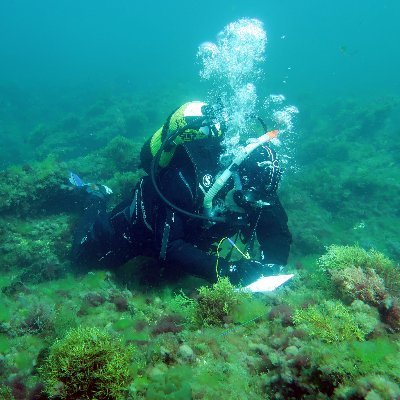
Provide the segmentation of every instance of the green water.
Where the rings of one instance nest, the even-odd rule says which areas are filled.
[[[44,1],[2,0],[0,7],[0,400],[11,387],[15,400],[38,398],[44,378],[37,369],[48,355],[48,349],[71,328],[93,326],[135,348],[130,364],[128,399],[315,399],[398,399],[400,395],[400,344],[399,199],[400,47],[399,2],[394,0],[338,1],[315,0],[181,1]],[[114,189],[113,204],[123,199],[143,172],[136,165],[141,144],[164,122],[169,113],[185,101],[208,98],[211,84],[199,78],[201,67],[196,55],[201,43],[217,41],[217,35],[226,25],[241,18],[258,18],[267,34],[265,57],[257,83],[258,111],[267,121],[273,121],[261,101],[272,94],[281,94],[300,111],[293,116],[293,126],[282,135],[281,157],[290,155],[280,188],[280,198],[287,212],[293,239],[288,269],[297,276],[288,287],[271,296],[242,300],[221,326],[202,326],[200,317],[194,314],[198,288],[207,283],[189,278],[177,281],[159,280],[153,270],[156,262],[141,258],[125,265],[118,271],[75,271],[69,261],[70,243],[79,212],[66,201],[60,187],[71,170],[90,180],[104,183]],[[175,298],[181,288],[187,297]],[[343,257],[340,274],[335,270]]]

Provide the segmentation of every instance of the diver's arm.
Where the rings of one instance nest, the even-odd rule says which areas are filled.
[[[169,208],[165,207],[164,212],[160,212],[158,216],[156,236],[157,247],[159,248],[160,256],[161,261],[166,262],[168,268],[181,270],[186,273],[201,277],[211,282],[215,282],[217,279],[216,266],[217,260],[215,256],[206,253],[185,240],[185,230],[190,229],[192,225],[183,216]],[[226,262],[222,259],[219,266],[225,266]]]
[[[74,235],[71,253],[72,260],[77,264],[82,266],[111,267],[116,267],[127,261],[132,255],[130,251],[130,245],[124,237],[124,232],[129,232],[130,223],[126,217],[128,208],[127,205],[131,202],[126,202],[122,203],[109,213],[106,210],[106,204],[104,199],[98,197],[88,196],[85,202],[83,214]]]
[[[215,256],[208,254],[182,239],[178,239],[170,242],[167,249],[166,260],[171,267],[177,266],[186,273],[203,278],[210,282],[217,282],[216,264],[217,260]],[[224,266],[228,263],[224,259],[220,259],[218,266],[219,266],[218,271],[225,270]]]
[[[186,237],[185,232],[189,229],[199,229],[198,225],[189,220],[189,218],[172,209],[159,198],[159,205],[155,224],[156,228],[156,243],[160,253],[160,258],[167,263],[169,268],[177,268],[187,273],[201,277],[211,282],[215,282],[217,278],[216,269],[217,258],[201,250],[185,240]],[[193,177],[191,178],[187,170],[183,170],[176,168],[169,168],[163,174],[161,180],[161,185],[163,193],[171,202],[181,208],[191,212],[195,212],[195,185]],[[220,260],[220,266],[227,264],[225,260]]]
[[[288,218],[286,213],[277,196],[276,197],[274,203],[270,206],[263,209],[257,227],[257,238],[263,254],[262,262],[268,264],[275,264],[286,265],[288,259],[292,237],[288,227]]]

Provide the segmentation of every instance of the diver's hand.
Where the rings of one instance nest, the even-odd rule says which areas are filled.
[[[113,193],[111,189],[107,186],[106,185],[89,183],[85,185],[85,189],[88,194],[102,198],[104,198]]]
[[[231,283],[235,285],[239,284],[246,285],[251,283],[257,280],[262,276],[268,276],[278,274],[282,271],[284,267],[279,264],[265,264],[258,261],[252,260],[248,260],[244,259],[234,262],[228,264],[228,265],[221,273],[222,276],[226,276],[230,279]]]
[[[69,178],[69,185],[63,185],[64,188],[71,191],[74,191],[80,194],[83,194],[84,197],[94,198],[105,200],[107,196],[111,195],[113,192],[108,186],[100,184],[90,183],[86,183],[75,173],[71,172]]]
[[[243,259],[238,261],[229,263],[225,269],[221,271],[221,275],[228,277],[232,284],[237,285],[239,284],[246,285],[250,283],[259,278],[262,274],[261,270],[263,266],[260,262],[252,260]]]
[[[270,264],[263,264],[264,270],[265,272],[262,273],[265,275],[273,275],[282,273],[283,269],[284,271],[285,266],[280,264],[268,263]]]

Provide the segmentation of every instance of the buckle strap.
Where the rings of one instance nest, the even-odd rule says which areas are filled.
[[[159,257],[161,260],[165,260],[166,259],[166,255],[169,237],[170,230],[170,226],[167,221],[165,223],[162,237],[161,246]]]

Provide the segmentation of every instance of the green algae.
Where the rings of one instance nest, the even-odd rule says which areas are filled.
[[[296,325],[303,329],[307,333],[311,336],[320,338],[328,343],[346,341],[358,340],[363,341],[367,332],[363,331],[348,309],[339,302],[327,301],[321,304],[309,307],[303,310],[296,310],[293,319]]]
[[[124,279],[115,279],[114,272],[100,271],[59,276],[36,273],[60,262],[68,264],[68,245],[77,214],[63,202],[52,205],[67,193],[58,186],[65,183],[68,169],[82,173],[85,178],[108,184],[116,193],[110,203],[117,202],[129,192],[141,173],[137,168],[138,141],[115,136],[124,125],[120,120],[110,124],[110,118],[122,118],[114,103],[100,102],[87,113],[97,120],[87,124],[85,114],[67,116],[55,124],[57,130],[41,127],[36,134],[37,153],[44,156],[52,149],[67,160],[67,164],[60,163],[54,157],[24,166],[14,166],[0,176],[4,191],[1,203],[1,262],[14,278],[0,278],[2,293],[0,348],[5,353],[0,376],[5,381],[15,374],[23,378],[30,388],[41,381],[36,375],[36,366],[43,366],[43,349],[51,346],[57,338],[63,338],[70,328],[94,326],[121,340],[124,346],[134,343],[136,353],[129,367],[133,378],[126,383],[127,399],[144,399],[153,396],[192,396],[196,398],[262,399],[269,398],[359,398],[395,394],[399,384],[398,333],[391,331],[380,318],[380,307],[372,308],[365,303],[336,305],[340,295],[324,270],[314,259],[323,256],[330,268],[348,266],[348,262],[374,267],[392,296],[398,296],[398,268],[395,262],[399,255],[397,202],[398,198],[398,153],[388,131],[382,128],[390,105],[339,102],[325,114],[311,114],[306,136],[298,146],[301,168],[295,177],[285,176],[280,196],[288,212],[294,241],[291,263],[296,276],[288,288],[271,295],[233,301],[219,301],[211,295],[212,287],[203,289],[202,295],[219,307],[203,307],[203,313],[198,315],[198,291],[190,292],[188,281],[179,281],[173,288],[181,286],[187,294],[176,301],[166,282],[142,286],[135,269],[126,267]],[[52,329],[32,333],[18,331],[22,319],[28,316],[38,301],[43,310],[54,309]],[[76,127],[99,128],[99,137],[83,152],[61,138],[68,131],[74,138]],[[152,334],[151,329],[162,317],[179,312],[186,319],[182,331]],[[382,149],[378,154],[375,150],[376,139],[364,143],[356,138],[362,126],[376,129]],[[283,304],[289,308],[285,326],[280,318],[271,320],[267,315],[272,308]],[[320,324],[324,318],[324,329],[318,329],[305,318],[298,324],[295,317],[312,309]],[[128,310],[121,312],[116,310],[111,298],[116,293],[128,297]],[[183,342],[194,352],[192,361],[182,360],[178,349]],[[99,305],[87,304],[87,295],[94,292],[105,300]],[[331,257],[333,253],[346,251],[355,247],[352,257]],[[325,304],[335,301],[336,318]],[[131,120],[132,127],[147,119],[143,116]],[[158,262],[152,261],[144,272],[145,277]],[[206,284],[196,281],[195,290]],[[110,131],[99,127],[109,123]],[[378,177],[372,171],[383,171]],[[121,114],[129,115],[126,107]],[[57,218],[59,212],[67,214]]]
[[[10,344],[10,340],[6,335],[2,334],[1,336],[0,334],[0,353],[5,353],[9,350]]]
[[[58,340],[51,346],[50,351],[45,363],[41,369],[47,392],[52,395],[58,395],[64,399],[121,399],[125,398],[126,387],[130,379],[129,364],[131,356],[131,349],[124,347],[118,339],[111,337],[108,333],[97,328],[86,327],[69,330],[64,338]]]

